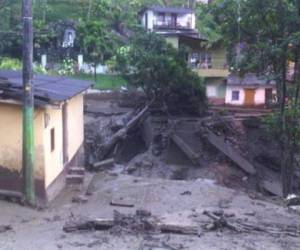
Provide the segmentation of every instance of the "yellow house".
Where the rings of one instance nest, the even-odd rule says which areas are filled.
[[[83,146],[84,138],[83,97],[83,93],[91,86],[90,82],[59,77],[38,75],[34,77],[34,96],[35,102],[34,121],[35,143],[35,184],[37,197],[41,201],[46,202],[52,199],[61,190],[65,183],[65,174],[68,168],[75,166],[83,166],[84,157],[84,150]],[[23,189],[22,172],[22,78],[21,72],[7,71],[0,70],[0,182],[0,190],[9,191],[14,191],[22,193]]]

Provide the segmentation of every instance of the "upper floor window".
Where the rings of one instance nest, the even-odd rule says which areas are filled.
[[[159,14],[158,12],[157,21],[159,24],[164,24],[166,19],[166,17],[165,13],[161,12]]]

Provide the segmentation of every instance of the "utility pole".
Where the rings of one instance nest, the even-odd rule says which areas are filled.
[[[33,57],[33,31],[32,8],[32,0],[23,0],[22,4],[22,8],[23,32],[23,175],[24,191],[26,202],[30,205],[35,205],[35,194],[34,161],[35,157],[34,140],[34,130],[33,126],[34,118],[34,103],[33,86],[32,82],[33,78],[33,71],[32,67]]]

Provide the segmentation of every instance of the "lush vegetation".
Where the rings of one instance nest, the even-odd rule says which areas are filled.
[[[202,79],[187,66],[185,49],[181,48],[179,51],[175,49],[160,36],[153,33],[148,33],[142,30],[138,30],[132,38],[130,42],[130,46],[125,47],[119,50],[117,56],[117,70],[121,72],[124,77],[131,84],[137,87],[141,87],[147,95],[149,99],[154,100],[169,108],[176,107],[179,103],[184,104],[189,107],[192,113],[192,106],[195,105],[197,112],[205,110],[205,99],[206,101],[205,91]],[[202,107],[202,110],[198,109]]]
[[[102,90],[108,90],[119,89],[124,86],[125,87],[127,87],[128,83],[127,82],[124,78],[119,75],[103,74],[98,74],[97,76],[97,80],[95,81],[94,88]],[[85,80],[94,81],[94,77],[92,75],[84,74],[73,75],[76,77],[76,78]]]
[[[248,72],[253,72],[269,76],[269,79],[276,82],[277,90],[278,108],[268,120],[268,124],[277,137],[281,152],[281,165],[283,192],[285,196],[293,192],[293,182],[295,159],[295,153],[299,143],[299,127],[300,121],[299,106],[300,78],[299,72],[300,40],[299,26],[300,22],[300,2],[292,0],[253,0],[249,1],[223,0],[216,0],[209,8],[214,17],[214,22],[218,24],[229,53],[229,58],[232,70],[241,75]],[[295,75],[292,81],[293,87],[288,92],[287,71],[288,61],[295,61]]]

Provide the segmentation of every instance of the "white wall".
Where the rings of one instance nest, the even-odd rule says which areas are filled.
[[[147,10],[143,15],[141,20],[143,28],[144,27],[146,27],[146,12],[148,15],[148,28],[149,30],[153,30],[153,28],[154,24],[161,25],[163,24],[161,23],[159,23],[158,20],[158,13],[155,13],[151,10]],[[177,17],[177,23],[181,25],[182,26],[187,26],[188,21],[189,22],[191,26],[192,29],[195,29],[195,14],[193,13],[189,13],[191,14],[179,15]],[[166,13],[165,18],[165,20],[171,20],[171,15],[170,13]]]
[[[152,10],[149,10],[145,11],[145,12],[142,17],[142,26],[145,27],[146,27],[146,14],[148,14],[148,29],[152,31],[153,29],[155,18],[154,14]]]
[[[218,95],[218,85],[212,84],[211,85],[207,85],[206,88],[206,94],[208,98],[213,97],[217,97]]]
[[[185,26],[186,27],[189,22],[190,24],[189,28],[195,29],[195,15],[193,14],[186,14],[184,15],[178,15],[177,19],[177,23],[181,25],[181,26]]]
[[[235,105],[243,105],[245,101],[245,92],[243,88],[239,86],[235,87],[236,86],[227,86],[226,91],[225,102],[226,104]],[[265,103],[265,89],[264,87],[260,87],[255,89],[254,101],[254,105],[264,105]],[[232,101],[232,91],[240,91],[239,100]],[[274,89],[273,92],[274,94]]]
[[[235,105],[243,105],[244,103],[245,97],[245,93],[243,89],[243,88],[236,86],[238,87],[227,86],[226,89],[225,102],[226,104]],[[232,91],[240,91],[239,98],[239,100],[232,101]]]

